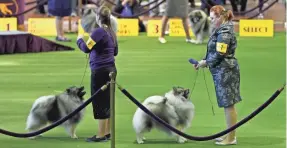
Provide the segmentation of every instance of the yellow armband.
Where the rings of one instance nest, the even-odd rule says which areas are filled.
[[[90,49],[91,50],[96,43],[90,36],[88,40],[86,43],[86,44],[89,50]]]
[[[221,53],[224,54],[228,51],[227,50],[228,44],[217,42],[216,49],[216,51]]]

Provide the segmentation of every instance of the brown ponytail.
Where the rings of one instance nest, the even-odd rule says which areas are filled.
[[[111,25],[111,21],[110,16],[111,18],[111,12],[109,8],[105,6],[101,6],[99,9],[99,13],[101,22],[103,24],[103,28],[112,36],[114,43],[115,46],[119,46],[117,44],[117,39],[116,34],[112,29]]]
[[[228,10],[227,13],[226,19],[229,21],[233,20],[234,16],[232,11],[230,10]]]

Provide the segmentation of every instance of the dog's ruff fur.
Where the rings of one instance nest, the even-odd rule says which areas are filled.
[[[192,120],[194,116],[194,110],[195,108],[192,102],[188,98],[189,93],[189,89],[185,89],[181,87],[175,87],[163,96],[151,96],[145,99],[143,105],[149,110],[167,123],[176,128],[180,127],[180,131],[184,132],[188,128],[190,127]],[[161,124],[154,120],[139,108],[138,108],[135,113],[133,117],[133,127],[136,133],[136,139],[138,144],[143,144],[145,139],[143,134],[146,132],[150,132],[152,128],[158,129],[166,133],[171,136],[176,136],[178,143],[183,143],[187,140],[183,137],[181,137],[165,127]]]
[[[211,35],[212,30],[210,26],[210,20],[206,13],[204,11],[200,10],[194,10],[189,13],[189,18],[191,26],[192,31],[196,38],[196,40],[192,40],[192,43],[198,44],[202,44],[204,39],[205,38],[210,35]]]
[[[66,116],[72,112],[81,105],[83,104],[83,97],[85,94],[84,87],[80,87],[80,88],[73,86],[74,87],[67,88],[66,91],[58,95],[52,95],[39,97],[33,104],[29,114],[27,118],[26,126],[26,130],[30,132],[35,132],[49,123],[53,123]],[[81,120],[82,120],[84,113],[84,109],[78,113],[74,116],[62,124],[71,138],[77,138],[76,131],[76,127]],[[33,139],[36,137],[30,137]]]

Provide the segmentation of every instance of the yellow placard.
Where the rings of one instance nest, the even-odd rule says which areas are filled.
[[[158,36],[156,37],[160,36],[162,27],[162,21],[160,20],[148,20],[147,29],[147,36],[149,37],[151,37]]]
[[[56,31],[55,18],[29,18],[28,21],[28,32],[35,35],[44,36],[55,36],[57,35]]]
[[[118,27],[117,36],[138,36],[139,34],[139,27],[138,23],[139,25],[138,19],[117,19]]]
[[[217,42],[216,50],[221,53],[225,53],[224,54],[228,51],[227,50],[228,45],[224,43]]]
[[[89,34],[85,32],[81,25],[81,19],[79,19],[78,22],[78,35],[90,36],[89,35]]]
[[[88,40],[86,43],[86,44],[89,50],[90,49],[91,50],[92,49],[95,44],[96,46],[96,43],[90,36]]]
[[[182,21],[181,19],[170,19],[169,22],[169,35],[172,36],[186,36],[183,26]],[[190,36],[194,36],[192,31],[190,27],[189,26],[189,30]]]
[[[239,34],[240,36],[259,37],[273,37],[274,33],[274,21],[272,20],[240,20],[239,25]]]
[[[16,31],[17,29],[17,18],[13,18],[15,17],[11,18],[0,18],[0,31]]]

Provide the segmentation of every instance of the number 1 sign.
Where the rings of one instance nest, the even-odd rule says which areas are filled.
[[[17,18],[0,18],[0,31],[16,31],[17,29]]]

